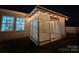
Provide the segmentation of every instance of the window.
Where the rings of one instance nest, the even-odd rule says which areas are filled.
[[[2,19],[2,26],[1,31],[4,31],[2,32],[7,31],[13,31],[13,27],[14,17],[10,16],[3,16]]]
[[[24,23],[25,19],[23,18],[17,18],[16,21],[16,31],[23,31],[24,29]]]

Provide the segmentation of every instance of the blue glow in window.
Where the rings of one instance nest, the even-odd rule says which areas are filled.
[[[3,16],[2,19],[2,26],[1,31],[13,31],[13,27],[14,17],[8,16]]]
[[[23,18],[17,18],[16,21],[16,29],[17,31],[21,31],[24,30],[24,23],[25,19]]]
[[[6,19],[3,18],[2,21],[2,23],[6,23]]]

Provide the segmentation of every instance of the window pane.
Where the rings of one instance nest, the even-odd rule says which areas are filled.
[[[2,24],[2,26],[1,31],[5,31],[6,29],[6,24]]]
[[[7,22],[9,23],[13,23],[14,17],[8,17]]]
[[[4,15],[2,18],[2,23],[6,23],[6,17]]]
[[[16,30],[20,30],[18,31],[23,30],[24,30],[24,25],[16,25]]]
[[[7,24],[7,28],[9,29],[6,30],[11,31],[13,30],[13,24]]]

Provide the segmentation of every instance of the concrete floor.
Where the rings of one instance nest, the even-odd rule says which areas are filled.
[[[79,40],[79,35],[77,34],[78,35],[67,34],[67,37],[63,39],[50,43],[47,44],[39,47],[34,44],[29,38],[23,38],[11,40],[3,41],[0,42],[0,53],[70,53],[74,52],[75,53],[79,52],[79,42],[78,38]]]

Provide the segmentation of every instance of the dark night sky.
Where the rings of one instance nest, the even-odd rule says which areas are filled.
[[[66,21],[66,26],[79,26],[79,6],[75,5],[43,5],[43,7],[45,7],[51,10],[61,13],[70,17],[68,21]],[[20,11],[21,12],[30,13],[35,6],[36,5],[0,5],[0,8],[8,9],[13,10]]]

